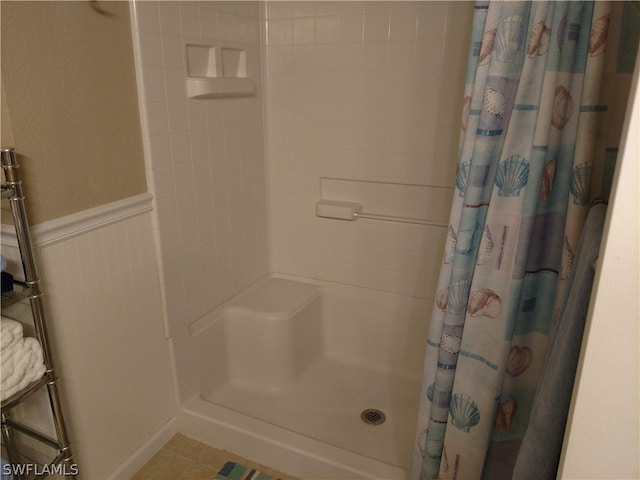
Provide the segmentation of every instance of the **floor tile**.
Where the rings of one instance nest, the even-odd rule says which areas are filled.
[[[231,461],[258,470],[263,473],[269,475],[274,479],[289,480],[300,480],[299,478],[284,474],[269,467],[239,456],[227,451],[208,446],[181,434],[177,434],[133,476],[131,480],[214,480],[217,473],[227,461]]]

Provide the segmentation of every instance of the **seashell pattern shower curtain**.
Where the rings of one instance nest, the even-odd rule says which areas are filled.
[[[510,478],[529,415],[566,280],[572,267],[573,252],[593,198],[608,195],[619,135],[607,133],[609,103],[618,99],[607,83],[635,57],[638,39],[623,32],[629,2],[542,1],[476,2],[461,127],[456,188],[428,339],[411,478],[438,479]]]

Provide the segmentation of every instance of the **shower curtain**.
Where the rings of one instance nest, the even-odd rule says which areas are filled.
[[[529,416],[578,240],[593,198],[608,194],[616,149],[607,150],[606,119],[608,99],[615,97],[601,83],[626,55],[619,38],[608,38],[608,31],[620,32],[623,3],[572,1],[476,2],[461,127],[456,189],[428,339],[411,478],[455,478],[469,480],[483,478],[510,478]]]

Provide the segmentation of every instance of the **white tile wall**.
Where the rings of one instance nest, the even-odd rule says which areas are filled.
[[[313,211],[319,195],[320,176],[438,186],[454,186],[459,122],[473,7],[471,2],[347,2],[264,2],[263,52],[270,217],[270,270],[429,298],[433,296],[446,232],[444,228],[362,220],[351,222],[316,218]]]
[[[137,43],[135,49],[149,182],[155,199],[156,215],[155,228],[159,242],[161,279],[165,314],[168,320],[168,333],[195,320],[266,273],[267,269],[266,204],[260,50],[259,6],[257,2],[216,2],[134,1],[132,11],[133,28]],[[184,51],[188,42],[210,45],[239,46],[247,51],[248,74],[256,84],[257,93],[254,97],[200,100],[186,99]]]

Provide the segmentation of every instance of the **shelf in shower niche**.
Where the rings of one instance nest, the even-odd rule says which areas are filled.
[[[188,77],[186,81],[187,85],[187,94],[189,98],[201,99],[227,97],[246,96],[252,96],[255,92],[255,86],[253,80],[249,78],[210,78],[204,77],[200,78]]]
[[[247,96],[255,94],[255,87],[253,80],[247,77],[247,55],[244,49],[231,46],[186,44],[187,94],[189,98],[205,99],[210,98]]]

